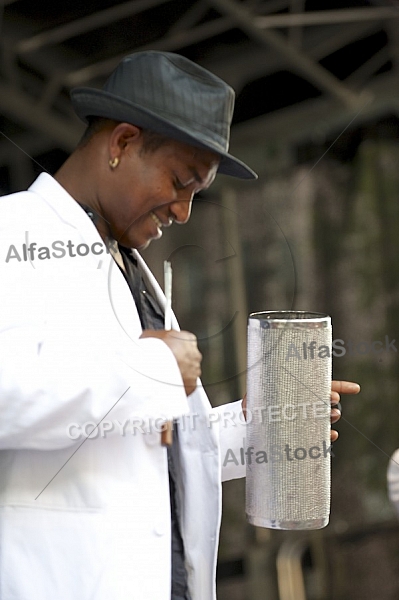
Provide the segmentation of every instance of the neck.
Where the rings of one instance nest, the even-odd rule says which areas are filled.
[[[58,182],[72,197],[77,202],[93,213],[93,221],[102,239],[106,242],[113,239],[110,227],[108,222],[104,216],[97,192],[97,187],[101,181],[101,173],[94,173],[90,165],[99,164],[96,158],[88,155],[92,153],[88,153],[84,148],[75,150],[72,154],[56,173],[54,177]]]

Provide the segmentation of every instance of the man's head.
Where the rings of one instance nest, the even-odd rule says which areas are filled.
[[[79,161],[79,156],[85,156],[82,162],[88,166],[87,177],[92,183],[90,191],[94,194],[88,204],[93,207],[103,220],[99,228],[103,233],[117,240],[124,246],[144,249],[152,239],[158,239],[162,234],[162,227],[166,227],[174,223],[186,223],[190,215],[193,197],[198,192],[209,187],[215,178],[220,159],[216,153],[177,141],[127,123],[121,123],[108,119],[94,120],[81,140],[75,155]]]
[[[73,190],[64,172],[59,178],[76,199],[92,206],[103,219],[103,230],[126,246],[142,248],[161,235],[161,227],[175,222],[184,223],[189,219],[193,194],[210,186],[217,172],[247,179],[257,178],[254,172],[242,162],[228,153],[229,136],[234,102],[234,92],[227,84],[206,70],[185,58],[175,54],[159,52],[141,52],[126,57],[111,75],[102,90],[78,87],[71,92],[72,103],[77,113],[89,126],[78,147],[78,153],[89,170],[91,186],[86,185],[86,190]],[[94,190],[92,199],[86,200],[90,189]],[[75,171],[80,162],[74,161]]]

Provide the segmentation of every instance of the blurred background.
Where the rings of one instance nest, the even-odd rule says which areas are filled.
[[[265,310],[311,310],[331,314],[334,338],[342,340],[333,364],[335,378],[355,380],[363,386],[361,396],[344,399],[344,415],[337,427],[340,433],[332,461],[332,513],[328,528],[310,533],[270,531],[245,524],[245,482],[240,480],[224,483],[224,508],[219,557],[218,600],[395,600],[399,599],[399,526],[387,496],[386,475],[390,455],[399,445],[399,139],[399,2],[373,0],[140,0],[117,2],[110,0],[53,2],[20,0],[2,0],[0,7],[1,60],[0,81],[0,194],[25,189],[44,168],[53,174],[74,147],[84,129],[69,105],[69,89],[81,85],[100,86],[122,57],[133,51],[152,49],[179,52],[225,79],[237,92],[231,150],[259,173],[258,182],[242,183],[219,176],[210,190],[196,198],[190,223],[183,227],[175,226],[143,254],[161,282],[164,259],[171,259],[174,272],[174,307],[182,327],[197,334],[204,357],[204,384],[214,405],[241,398],[246,386],[246,325],[249,312]],[[372,341],[381,341],[382,352],[373,351]]]

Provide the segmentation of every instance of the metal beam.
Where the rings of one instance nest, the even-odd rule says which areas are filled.
[[[132,49],[131,52],[147,50],[153,50],[174,51],[186,46],[197,43],[203,40],[220,34],[231,29],[234,25],[232,20],[226,16],[198,26],[191,30],[179,32],[173,35],[164,37],[148,44]],[[104,60],[71,72],[64,77],[63,82],[66,86],[71,86],[80,85],[90,80],[107,75],[111,72],[124,57],[130,53],[127,51],[122,54],[115,56],[110,59]]]
[[[296,27],[325,24],[334,24],[348,22],[356,22],[370,20],[382,20],[395,18],[399,18],[399,8],[391,7],[382,7],[380,8],[342,9],[332,10],[323,10],[311,12],[306,12],[294,14],[292,13],[256,17],[255,21],[257,26],[263,29],[267,28],[286,27]]]
[[[131,50],[133,52],[153,49],[154,50],[175,51],[187,45],[198,43],[204,40],[225,32],[234,27],[234,21],[228,17],[223,17],[200,25],[188,30],[180,30],[186,19],[195,19],[202,10],[200,12],[200,7],[203,0],[199,0],[192,8],[182,19],[172,26],[167,35],[160,39],[151,43]],[[130,51],[126,51],[125,53],[120,55],[71,72],[63,78],[63,83],[68,86],[82,85],[86,82],[109,74],[117,65]],[[280,10],[287,5],[287,0],[269,0],[267,6],[262,5],[258,8],[264,13],[273,10]],[[209,5],[205,4],[208,10]]]
[[[345,83],[349,84],[352,88],[357,88],[361,86],[383,66],[391,59],[391,53],[389,47],[385,46],[376,53],[345,79]]]
[[[15,50],[17,54],[22,54],[31,52],[50,44],[57,44],[69,39],[110,24],[132,15],[142,12],[170,1],[171,0],[131,0],[125,3],[112,6],[104,10],[93,13],[60,26],[38,34],[24,40],[17,42]]]
[[[267,2],[257,1],[256,0],[253,2],[248,2],[246,6],[251,9],[252,9],[255,14],[270,14],[284,10],[289,6],[289,0],[267,0]]]
[[[295,70],[312,82],[320,89],[329,93],[346,105],[355,105],[359,102],[357,95],[347,88],[335,77],[327,70],[294,47],[288,44],[283,36],[277,32],[259,29],[254,23],[254,16],[249,13],[239,4],[231,0],[209,0],[214,7],[223,14],[227,15],[236,22],[237,25],[254,40],[264,46],[272,47],[284,56]]]
[[[386,29],[388,36],[388,45],[390,49],[391,53],[392,62],[395,69],[399,70],[399,41],[397,27],[397,23],[394,21],[390,21],[386,23]]]
[[[314,35],[317,32],[325,37],[321,39],[317,45],[317,49],[312,50],[307,41],[311,42],[310,31],[305,38],[305,49],[310,56],[318,61],[358,39],[365,38],[375,33],[379,30],[378,24],[371,22],[362,22],[364,23],[349,24],[339,27],[331,26],[313,30]]]
[[[248,41],[246,45],[241,45],[239,53],[234,53],[234,46],[224,48],[223,51],[216,49],[208,55],[201,65],[210,70],[230,84],[237,92],[249,81],[265,76],[284,68],[286,64],[285,58],[271,49],[263,52]],[[355,24],[348,24],[341,27],[322,27],[312,30],[305,36],[303,50],[313,59],[319,61],[348,44],[356,40],[374,33],[379,28],[376,24],[369,22]]]
[[[181,31],[189,29],[193,27],[201,18],[205,16],[209,9],[208,5],[200,0],[190,7],[188,11],[184,13],[182,17],[176,21],[168,31],[168,36],[173,35]]]
[[[301,48],[303,39],[303,28],[301,26],[294,28],[290,28],[288,31],[288,39],[289,43],[297,47],[297,48]],[[290,14],[299,14],[304,12],[305,8],[305,0],[290,0]]]
[[[304,101],[293,106],[281,109],[268,114],[237,125],[232,128],[232,133],[230,149],[233,153],[239,148],[254,147],[271,142],[278,142],[284,144],[296,144],[319,138],[324,139],[328,136],[340,133],[353,120],[353,127],[357,127],[364,122],[391,114],[399,115],[399,74],[386,73],[375,78],[367,88],[369,98],[374,97],[373,102],[365,97],[362,104],[357,110],[353,108],[342,108],[329,97],[323,97]]]
[[[171,51],[175,51],[188,44],[196,43],[229,30],[234,26],[234,21],[229,17],[222,17],[196,27],[187,31],[182,31],[160,39],[155,42],[130,50],[135,51],[149,49]],[[358,24],[350,27],[342,28],[336,31],[335,35],[325,35],[317,44],[309,43],[309,54],[318,60],[362,35],[366,35],[372,31],[372,24]],[[81,85],[91,80],[108,75],[129,52],[125,53],[71,72],[62,78],[62,83],[67,86]],[[262,74],[270,72],[275,68],[282,68],[285,57],[277,58],[275,53],[268,55],[266,60],[258,54],[255,61],[251,63],[251,67],[242,73],[246,81],[249,79],[248,74],[253,72]],[[236,86],[237,74],[234,65],[234,56],[232,56],[223,72],[226,71],[226,75],[220,75],[232,84]],[[208,68],[212,69],[212,65],[209,60]]]
[[[309,543],[306,539],[291,539],[283,542],[278,552],[277,559],[277,569],[279,596],[282,600],[306,600],[305,580],[302,565],[302,559]]]
[[[82,132],[82,128],[78,124],[51,113],[47,112],[35,105],[31,98],[23,92],[14,86],[0,81],[0,111],[14,120],[35,131],[50,138],[62,148],[68,152],[72,150],[76,145]]]

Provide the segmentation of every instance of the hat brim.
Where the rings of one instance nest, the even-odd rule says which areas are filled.
[[[106,91],[89,88],[81,87],[71,90],[70,94],[73,107],[80,119],[87,123],[90,116],[95,116],[107,118],[122,122],[127,122],[182,142],[217,153],[221,158],[218,170],[219,173],[242,179],[258,179],[257,174],[243,162],[221,149],[217,144],[203,138],[203,134],[193,135],[192,130],[195,129],[195,124],[188,130],[183,124],[179,125],[149,110]],[[175,114],[173,119],[177,119]]]

